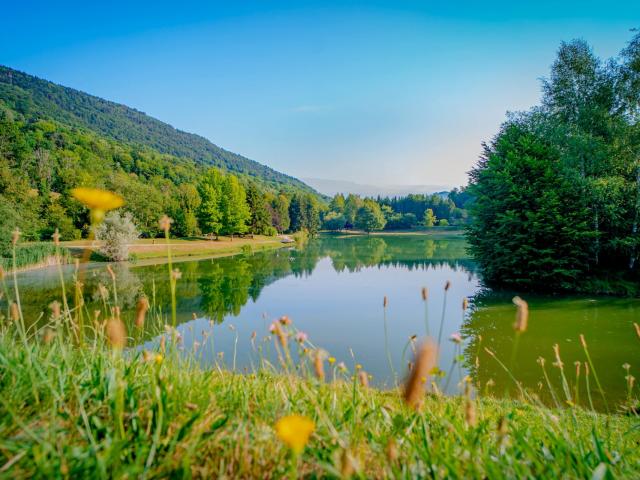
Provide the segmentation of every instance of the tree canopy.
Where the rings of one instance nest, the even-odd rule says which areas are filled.
[[[638,221],[640,217],[640,125],[638,121],[640,62],[640,38],[637,34],[618,58],[605,62],[596,57],[586,42],[579,40],[561,44],[548,79],[543,80],[543,104],[529,111],[511,114],[494,139],[484,146],[484,153],[470,175],[469,193],[474,197],[471,207],[472,219],[468,232],[472,253],[480,261],[486,281],[536,289],[575,289],[603,278],[638,280]]]

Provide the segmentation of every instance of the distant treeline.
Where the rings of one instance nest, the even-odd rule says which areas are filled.
[[[403,197],[391,197],[363,198],[357,195],[350,194],[346,197],[342,194],[335,195],[329,205],[328,209],[323,216],[323,228],[329,230],[360,229],[368,232],[378,230],[403,230],[410,229],[420,226],[425,227],[459,225],[465,225],[468,221],[468,213],[467,206],[471,204],[473,198],[464,188],[456,190],[429,195],[419,194],[413,194]]]
[[[551,290],[585,290],[612,293],[637,292],[640,270],[638,258],[640,243],[640,33],[636,33],[618,57],[604,61],[595,56],[589,45],[581,39],[561,44],[549,77],[543,81],[543,103],[529,111],[511,114],[495,138],[484,146],[484,153],[472,172],[469,193],[475,197],[471,210],[471,223],[468,237],[474,255],[481,265],[485,280],[523,288]]]

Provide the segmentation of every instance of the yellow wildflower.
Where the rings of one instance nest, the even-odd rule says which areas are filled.
[[[276,434],[295,454],[299,454],[303,451],[305,446],[308,442],[310,436],[315,429],[315,425],[313,421],[307,417],[294,414],[282,418],[277,421],[275,425]]]
[[[161,354],[157,354],[155,357],[155,363],[159,365],[161,364],[163,360],[163,356]]]
[[[330,364],[334,364],[336,362],[336,358],[331,356],[331,357],[328,358],[328,361]]]
[[[120,196],[112,192],[106,190],[91,188],[76,188],[71,190],[72,196],[91,210],[95,210],[104,212],[118,208],[124,205],[124,199]]]

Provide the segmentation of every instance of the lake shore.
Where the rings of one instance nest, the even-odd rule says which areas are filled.
[[[217,240],[185,239],[170,239],[169,245],[172,252],[172,261],[176,263],[189,260],[198,260],[231,256],[243,253],[252,253],[277,249],[295,245],[295,241],[288,243],[282,243],[288,235],[281,235],[274,237],[256,235],[250,238],[234,237],[221,237]],[[167,262],[167,244],[163,238],[156,239],[141,239],[130,245],[131,258],[127,263],[134,265],[149,265]],[[70,253],[63,257],[62,265],[73,263],[74,259],[81,258],[87,249],[91,250],[91,261],[103,261],[98,251],[99,242],[87,240],[61,242],[61,247]],[[55,256],[50,256],[31,264],[23,265],[16,269],[16,273],[20,273],[49,268],[56,266],[58,262]],[[6,273],[12,273],[14,269],[6,268]]]
[[[171,238],[168,243],[171,249],[172,257],[176,259],[183,257],[188,258],[195,257],[212,258],[219,256],[240,253],[248,248],[256,251],[279,248],[285,244],[281,241],[288,236],[282,235],[273,237],[257,235],[242,237],[236,237],[220,236],[217,240],[213,239],[191,238],[186,239],[178,238]],[[140,239],[129,245],[129,250],[133,260],[138,260],[162,258],[167,256],[167,243],[163,237],[153,239]],[[95,251],[99,248],[99,242],[86,240],[62,242],[62,245],[77,255],[89,248]]]

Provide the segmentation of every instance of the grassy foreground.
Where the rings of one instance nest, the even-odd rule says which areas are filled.
[[[254,372],[243,375],[220,368],[202,369],[196,351],[183,352],[176,323],[176,284],[182,275],[172,266],[168,219],[163,217],[171,291],[172,313],[159,311],[145,296],[139,299],[134,318],[125,318],[118,301],[116,273],[108,266],[112,287],[102,286],[103,309],[90,312],[83,299],[83,269],[78,265],[72,293],[61,282],[61,302],[53,301],[43,323],[24,320],[16,274],[11,286],[0,269],[0,293],[6,306],[0,313],[0,478],[326,478],[638,478],[640,474],[640,424],[634,407],[627,410],[627,415],[604,415],[574,407],[558,349],[555,362],[562,375],[567,407],[549,411],[523,390],[524,401],[516,402],[480,396],[481,387],[465,380],[463,397],[441,397],[435,380],[429,387],[429,379],[442,369],[437,367],[439,345],[427,341],[418,348],[404,394],[399,391],[379,391],[368,387],[367,375],[357,364],[350,368],[315,346],[284,317],[272,323],[268,340],[273,342],[277,358],[262,354]],[[140,339],[148,325],[167,325],[152,352],[129,346]],[[526,330],[527,304],[519,298],[515,341]],[[635,398],[634,381],[628,376],[630,403]],[[585,344],[585,352],[595,381],[599,384]],[[327,362],[334,374],[324,375]],[[14,235],[14,259],[19,235]]]
[[[345,373],[344,380],[329,383],[265,370],[244,376],[221,370],[205,371],[167,345],[167,354],[112,350],[99,340],[83,347],[70,346],[68,339],[47,330],[42,341],[29,341],[17,330],[4,330],[0,343],[0,476],[10,478],[140,478],[280,478],[287,475],[311,477],[410,478],[513,478],[517,477],[576,478],[637,478],[640,473],[640,431],[637,417],[602,415],[574,408],[554,411],[525,403],[484,398],[473,400],[475,421],[470,421],[465,397],[428,396],[418,411],[407,408],[398,392],[369,389]],[[316,428],[299,459],[278,439],[273,427],[278,419],[293,412],[313,419]]]

